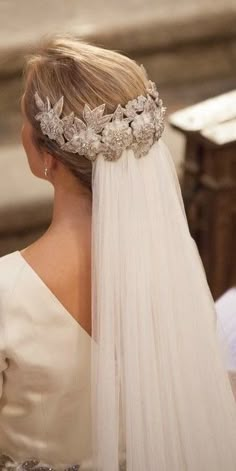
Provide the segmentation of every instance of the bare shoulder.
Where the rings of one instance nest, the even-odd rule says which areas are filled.
[[[65,244],[61,243],[60,239],[41,238],[39,239],[29,246],[21,250],[20,253],[25,260],[34,270],[51,284],[59,285],[61,280],[63,286],[66,282],[69,286],[71,279],[78,277],[80,273],[85,273],[90,267],[91,256],[88,244],[84,243],[80,240],[75,244]]]

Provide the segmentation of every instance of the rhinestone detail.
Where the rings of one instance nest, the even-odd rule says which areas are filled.
[[[83,110],[83,120],[75,116],[73,111],[67,116],[60,118],[62,112],[64,101],[63,96],[52,106],[47,96],[45,102],[41,99],[37,91],[35,93],[35,101],[37,106],[40,111],[35,115],[35,119],[39,121],[42,133],[58,143],[59,147],[67,152],[76,153],[84,156],[93,162],[101,152],[106,160],[115,161],[120,158],[124,149],[132,149],[137,158],[141,157],[147,154],[154,142],[160,138],[164,129],[164,121],[166,110],[160,97],[154,82],[148,80],[147,96],[140,95],[135,99],[131,100],[123,107],[119,104],[113,114],[104,115],[105,107],[105,103],[92,110],[86,103]],[[141,66],[144,71],[147,77],[145,69]]]
[[[0,471],[57,471],[57,468],[50,465],[44,463],[34,458],[30,458],[20,462],[15,461],[13,458],[6,454],[2,453],[0,455]],[[60,467],[60,471],[78,471],[80,467],[77,463],[65,468]]]
[[[23,461],[19,462],[16,461],[11,457],[7,454],[0,452],[0,471],[78,471],[81,465],[77,464],[73,464],[69,466],[63,468],[63,467],[58,468],[54,467],[34,458],[29,458]],[[122,459],[119,466],[119,471],[126,471],[126,460]]]

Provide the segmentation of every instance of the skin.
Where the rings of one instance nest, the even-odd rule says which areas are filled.
[[[92,197],[91,192],[82,185],[61,162],[58,162],[49,152],[36,150],[32,140],[32,128],[24,112],[24,100],[22,97],[21,107],[23,122],[21,132],[21,138],[31,172],[37,177],[48,180],[54,187],[53,215],[49,228],[40,238],[21,251],[21,254],[66,309],[87,333],[91,336],[91,231]],[[43,173],[46,166],[48,170],[48,177]]]

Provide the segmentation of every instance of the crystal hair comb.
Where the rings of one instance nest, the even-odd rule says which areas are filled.
[[[83,121],[75,116],[73,112],[66,116],[59,118],[62,112],[64,100],[63,96],[52,106],[47,96],[45,104],[36,90],[35,95],[35,101],[40,112],[35,115],[35,119],[40,121],[40,126],[43,134],[56,141],[60,148],[68,152],[77,153],[84,156],[93,162],[98,154],[102,152],[106,160],[117,160],[121,155],[124,149],[132,149],[136,157],[141,157],[147,154],[153,143],[161,137],[164,129],[164,119],[166,110],[157,90],[155,83],[149,80],[147,90],[147,96],[141,95],[129,101],[124,108],[119,104],[113,114],[104,115],[105,103],[92,110],[86,103],[83,110]]]

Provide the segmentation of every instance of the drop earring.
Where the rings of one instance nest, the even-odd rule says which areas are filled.
[[[45,167],[44,172],[45,176],[48,177],[48,169],[49,168]]]

